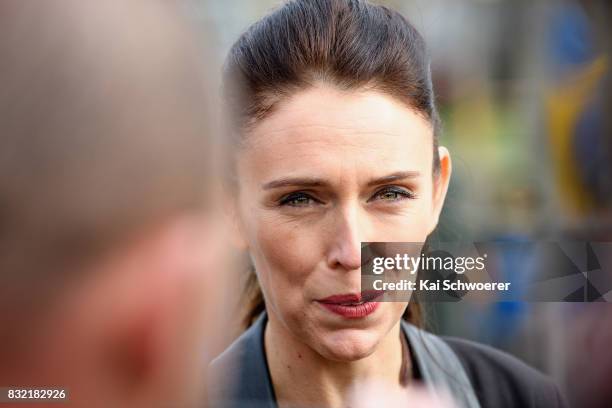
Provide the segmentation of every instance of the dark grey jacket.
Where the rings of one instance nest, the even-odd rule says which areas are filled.
[[[487,346],[460,339],[437,337],[403,321],[402,328],[411,350],[412,364],[417,378],[432,390],[443,390],[454,398],[459,408],[518,407],[524,408],[537,407],[555,408],[567,406],[555,385],[545,376],[512,356]],[[212,362],[209,368],[209,379],[208,389],[211,407],[250,407],[273,408],[277,406],[264,349],[264,330],[267,319],[265,313],[223,353]]]

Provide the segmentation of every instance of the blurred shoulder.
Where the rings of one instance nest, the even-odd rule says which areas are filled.
[[[441,337],[455,353],[464,367],[482,407],[566,407],[567,405],[558,388],[550,378],[511,355],[486,345],[467,340],[450,337]]]

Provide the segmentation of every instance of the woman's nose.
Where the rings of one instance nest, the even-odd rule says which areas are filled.
[[[340,268],[347,271],[359,269],[361,265],[361,242],[364,237],[365,231],[364,220],[361,219],[358,208],[345,208],[339,212],[334,221],[334,228],[330,231],[328,257],[328,263],[331,268],[336,269]]]

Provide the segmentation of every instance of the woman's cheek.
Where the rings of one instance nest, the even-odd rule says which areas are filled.
[[[295,299],[295,294],[301,292],[308,277],[315,269],[318,262],[316,255],[317,251],[315,247],[317,240],[310,236],[308,229],[302,229],[296,226],[282,223],[273,223],[269,225],[262,225],[258,230],[256,237],[257,246],[251,249],[255,251],[256,267],[261,279],[267,287],[266,293],[271,296],[279,295],[285,297],[291,297]],[[290,291],[294,296],[286,296]]]
[[[371,242],[423,242],[427,237],[431,214],[429,208],[423,204],[417,207],[414,207],[397,217],[393,217],[385,218],[376,223],[375,230],[375,235],[374,239],[370,239]]]

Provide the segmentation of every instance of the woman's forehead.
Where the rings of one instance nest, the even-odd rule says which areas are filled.
[[[342,136],[349,136],[349,143],[352,136],[365,135],[364,142],[377,134],[403,137],[407,136],[432,135],[434,130],[426,119],[414,110],[390,96],[374,90],[342,90],[330,85],[318,85],[306,90],[301,91],[278,103],[273,112],[254,127],[247,137],[247,143],[256,143],[265,136],[312,138],[324,139],[326,135],[335,138]]]
[[[417,171],[431,166],[433,146],[433,131],[431,125],[413,110],[385,95],[375,92],[348,92],[331,89],[314,88],[296,95],[284,103],[271,115],[255,127],[246,137],[246,144],[240,156],[244,166],[249,167],[248,171],[258,173],[291,173],[299,169],[310,169],[312,173],[337,173],[341,169],[345,171],[359,171],[366,173],[391,173],[397,171]]]

